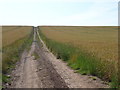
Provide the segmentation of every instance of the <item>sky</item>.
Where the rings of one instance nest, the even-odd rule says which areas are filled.
[[[54,25],[77,26],[117,26],[118,24],[118,1],[120,0],[0,0],[0,25],[31,25],[35,26],[42,25]]]

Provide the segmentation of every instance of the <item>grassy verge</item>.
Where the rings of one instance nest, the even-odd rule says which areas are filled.
[[[2,75],[0,71],[0,89],[2,89]]]
[[[76,48],[70,45],[61,43],[59,42],[58,42],[48,39],[45,35],[44,36],[40,30],[39,31],[41,37],[44,41],[47,46],[50,50],[50,51],[56,55],[56,57],[61,59],[67,62],[70,67],[74,69],[78,72],[84,75],[86,74],[91,75],[97,76],[98,77],[106,81],[109,81],[111,86],[111,87],[115,88],[119,86],[118,81],[118,79],[116,67],[114,63],[115,62],[110,62],[104,61],[104,62],[98,58],[93,55],[89,53],[86,53],[88,52],[78,48]],[[111,68],[108,67],[113,67]]]
[[[15,63],[19,60],[21,55],[24,50],[25,49],[29,49],[30,46],[32,42],[33,36],[32,38],[33,32],[30,33],[32,34],[25,36],[25,37],[20,39],[16,41],[10,45],[5,47],[3,47],[2,52],[2,82],[4,83],[9,82],[9,78],[11,77],[7,76],[7,72],[8,74],[11,70],[11,69],[15,67]]]

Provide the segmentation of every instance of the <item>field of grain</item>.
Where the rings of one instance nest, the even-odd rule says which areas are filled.
[[[118,59],[118,31],[117,27],[58,27],[60,26],[56,27],[52,27],[53,26],[49,27],[41,27],[40,29],[42,30],[43,34],[47,35],[45,36],[53,40],[64,43],[67,43],[88,51],[89,52],[93,54],[91,55],[94,55],[102,59],[102,60],[113,61],[117,61]]]
[[[117,75],[118,69],[118,29],[117,27],[109,26],[96,26],[94,27],[88,26],[49,26],[41,26],[40,28],[39,26],[41,36],[50,50],[58,57],[56,58],[61,58],[62,60],[67,61],[69,66],[76,70],[78,72],[82,74],[90,74],[95,75],[105,80],[112,82],[111,86],[116,87],[118,84],[118,73]]]
[[[30,33],[32,29],[31,27],[23,26],[24,27],[20,26],[3,26],[2,29],[2,46],[4,47],[11,44],[17,40],[19,40],[19,39],[24,37],[29,34],[30,34]]]

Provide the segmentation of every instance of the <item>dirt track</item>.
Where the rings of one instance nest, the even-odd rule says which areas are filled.
[[[75,71],[68,67],[66,63],[60,60],[56,59],[54,55],[47,49],[44,43],[41,39],[38,32],[37,33],[37,28],[34,28],[34,40],[31,46],[31,48],[29,52],[28,52],[25,50],[22,55],[20,62],[17,63],[16,68],[12,73],[12,82],[10,86],[8,87],[13,88],[103,88],[108,87],[108,86],[104,84],[104,82],[99,79],[95,77],[97,79],[93,81],[92,76],[82,75],[78,74],[73,72]],[[39,57],[36,58],[34,55],[35,52]]]

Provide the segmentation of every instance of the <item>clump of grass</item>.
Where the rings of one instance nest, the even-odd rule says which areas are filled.
[[[50,50],[56,55],[56,57],[60,58],[65,61],[69,63],[67,64],[78,72],[84,75],[88,74],[91,75],[97,76],[104,80],[113,82],[110,84],[112,84],[111,86],[117,87],[118,85],[117,77],[114,64],[115,63],[101,60],[98,58],[94,56],[93,56],[89,53],[78,48],[76,48],[70,45],[61,43],[59,42],[57,42],[47,38],[47,37],[43,35],[41,31],[39,30],[41,37],[45,42],[45,43]],[[111,69],[108,67],[112,67]]]
[[[9,79],[11,78],[6,75],[2,75],[2,79],[4,83],[7,83],[11,81]]]
[[[39,57],[40,59],[39,55],[35,52],[31,55],[35,57],[34,59],[37,60]]]

